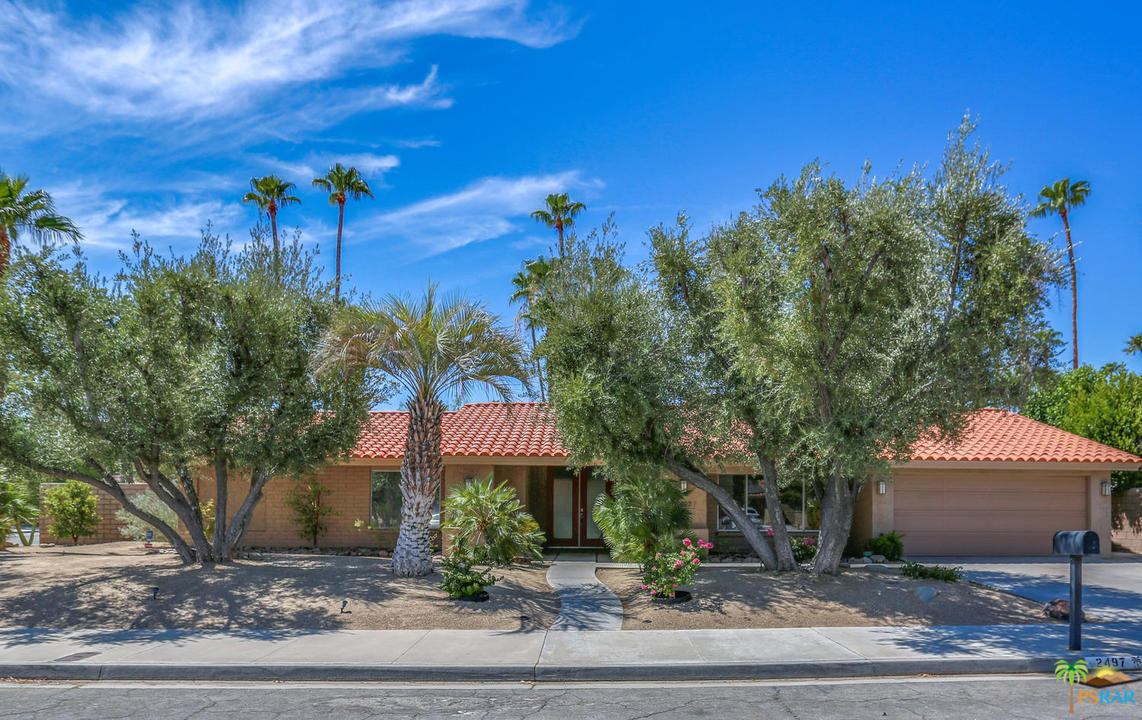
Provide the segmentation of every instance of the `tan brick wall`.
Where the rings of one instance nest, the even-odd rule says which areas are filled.
[[[1114,542],[1132,552],[1142,553],[1142,488],[1137,488],[1125,492],[1119,497],[1114,498],[1113,510],[1116,527],[1111,531]]]
[[[118,500],[105,491],[92,487],[97,499],[97,513],[100,519],[94,535],[79,538],[79,544],[84,545],[126,540],[119,531],[123,525],[116,517],[115,513],[122,508]],[[51,520],[42,514],[39,521],[40,543],[72,544],[71,538],[55,538],[47,531]],[[143,483],[119,484],[126,495],[132,497],[147,490],[148,486]],[[43,507],[43,498],[48,489],[60,486],[64,483],[45,483],[40,485],[40,506]],[[163,541],[161,536],[155,540]]]

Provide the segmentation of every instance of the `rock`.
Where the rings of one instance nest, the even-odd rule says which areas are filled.
[[[1055,619],[1066,620],[1070,620],[1070,607],[1069,600],[1060,598],[1048,602],[1044,607],[1043,612],[1044,615]],[[1087,622],[1088,620],[1084,611],[1081,622]]]
[[[882,555],[876,554],[872,554],[867,560],[872,563],[882,564],[886,562],[886,557]]]
[[[390,556],[390,552],[386,550],[380,550],[377,555],[381,558],[389,558]]]
[[[923,602],[927,603],[934,599],[940,592],[940,591],[933,587],[929,586],[920,586],[913,591],[917,598]]]

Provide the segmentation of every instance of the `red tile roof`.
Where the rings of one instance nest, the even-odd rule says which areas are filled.
[[[1006,410],[984,409],[974,415],[958,444],[954,445],[932,441],[921,441],[913,447],[912,460],[943,461],[1055,462],[1080,463],[1124,463],[1142,465],[1142,457],[1134,455]]]
[[[1005,410],[986,409],[976,413],[957,446],[928,440],[916,443],[912,460],[943,461],[1067,462],[1122,463],[1142,466],[1142,458]],[[556,439],[554,427],[544,406],[538,403],[471,403],[444,415],[442,449],[444,456],[495,457],[567,457],[568,453]],[[352,457],[364,459],[398,459],[402,457],[407,426],[407,413],[399,411],[372,412]]]
[[[566,457],[568,453],[555,438],[555,429],[543,404],[522,402],[518,403],[472,403],[463,405],[459,410],[446,412],[442,424],[442,453],[446,456],[510,457]],[[370,459],[397,459],[403,456],[408,421],[406,412],[374,412],[362,432],[352,457]]]

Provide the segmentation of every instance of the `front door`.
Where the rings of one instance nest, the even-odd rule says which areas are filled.
[[[577,472],[564,467],[551,467],[548,473],[551,518],[549,523],[550,533],[547,545],[555,547],[600,547],[604,545],[602,534],[594,520],[594,508],[597,497],[609,492],[609,483],[603,478],[591,472],[590,467]]]

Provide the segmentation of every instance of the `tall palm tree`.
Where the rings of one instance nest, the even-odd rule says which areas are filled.
[[[586,208],[582,202],[571,202],[566,192],[559,194],[549,194],[546,199],[546,209],[537,210],[530,214],[533,219],[557,230],[558,234],[560,259],[565,258],[564,229],[573,226],[575,216]]]
[[[339,211],[337,232],[335,300],[339,301],[341,278],[341,256],[344,207],[347,199],[360,200],[365,197],[373,198],[370,187],[355,167],[346,168],[337,162],[325,176],[313,179],[312,186],[330,193],[329,204],[337,206]]]
[[[517,337],[481,304],[459,295],[441,297],[431,283],[421,299],[391,296],[378,305],[346,308],[323,342],[317,357],[317,371],[342,372],[352,369],[375,370],[398,384],[407,394],[409,420],[400,480],[402,503],[398,540],[392,558],[394,573],[406,577],[427,575],[432,569],[429,529],[433,503],[442,480],[441,429],[447,396],[463,401],[476,386],[484,386],[505,401],[512,399],[512,379],[528,385],[525,352]]]
[[[1142,354],[1142,334],[1138,334],[1129,339],[1125,348],[1125,352],[1128,354]]]
[[[1077,313],[1077,274],[1068,212],[1085,203],[1090,193],[1090,184],[1083,179],[1072,184],[1068,178],[1064,178],[1050,185],[1045,185],[1039,192],[1040,204],[1032,210],[1031,215],[1035,217],[1044,217],[1057,214],[1061,217],[1064,226],[1070,270],[1072,297],[1072,360],[1073,368],[1078,368]]]
[[[0,171],[0,276],[2,276],[10,263],[12,243],[18,239],[21,232],[26,230],[38,239],[56,238],[77,241],[83,236],[71,220],[56,213],[51,195],[42,189],[28,191],[29,178],[25,175],[9,176]]]
[[[550,274],[553,265],[541,255],[534,260],[525,261],[522,270],[516,273],[512,280],[514,290],[509,300],[510,304],[523,303],[516,319],[525,323],[531,333],[531,350],[538,387],[542,401],[546,401],[542,369],[539,358],[535,354],[537,339],[537,325],[532,311],[546,277]]]
[[[276,175],[271,174],[258,178],[251,178],[250,183],[251,190],[242,197],[242,203],[253,203],[259,208],[259,212],[264,212],[268,214],[271,222],[273,242],[273,259],[275,275],[280,271],[280,253],[276,219],[278,210],[286,206],[300,204],[300,199],[293,195],[289,194],[295,187],[294,183],[288,182]]]

